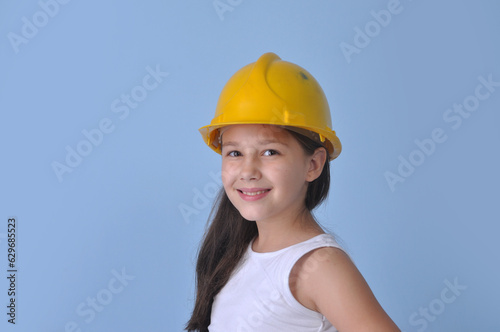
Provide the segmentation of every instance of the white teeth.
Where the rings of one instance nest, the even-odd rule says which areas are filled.
[[[265,193],[267,191],[265,190],[261,191],[253,192],[248,192],[242,191],[242,193],[246,195],[253,196]]]

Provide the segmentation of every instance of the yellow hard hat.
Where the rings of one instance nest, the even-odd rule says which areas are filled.
[[[216,109],[215,116],[210,124],[199,129],[206,144],[220,155],[221,149],[219,141],[219,128],[230,125],[241,124],[267,124],[290,127],[317,133],[321,141],[327,149],[331,160],[335,159],[341,152],[341,143],[332,129],[330,112],[326,97],[322,89],[314,77],[304,69],[297,65],[284,61],[274,53],[266,53],[255,62],[244,66],[232,76],[221,92]]]

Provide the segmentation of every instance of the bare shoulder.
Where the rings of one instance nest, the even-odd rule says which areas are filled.
[[[300,258],[293,267],[289,279],[289,283],[292,293],[299,302],[309,309],[320,312],[313,295],[322,289],[313,280],[315,281],[323,276],[328,276],[330,287],[340,283],[341,278],[334,276],[337,274],[353,273],[357,270],[346,253],[341,249],[333,247],[322,247],[309,252]]]
[[[366,331],[374,332],[379,331],[400,331],[379,304],[365,280],[350,258],[343,250],[332,247],[323,247],[314,250],[301,257],[294,266],[290,275],[289,282],[292,293],[301,304],[310,309],[322,313],[339,331],[355,331],[359,332]]]

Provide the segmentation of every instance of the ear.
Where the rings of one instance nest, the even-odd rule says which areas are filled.
[[[312,156],[310,157],[309,166],[308,173],[307,171],[306,181],[311,182],[318,178],[321,174],[323,170],[327,155],[326,149],[322,147],[316,149]]]

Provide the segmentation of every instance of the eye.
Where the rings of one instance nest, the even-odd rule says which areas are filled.
[[[266,156],[280,155],[279,154],[279,152],[275,150],[271,149],[269,149],[265,151],[263,155]]]
[[[227,156],[234,157],[242,156],[240,155],[242,154],[238,151],[231,151],[227,153]]]

